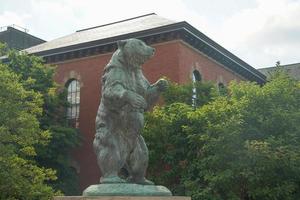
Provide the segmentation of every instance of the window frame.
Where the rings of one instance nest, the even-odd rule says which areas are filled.
[[[66,112],[66,117],[68,121],[75,121],[77,123],[80,113],[80,82],[76,79],[70,79],[66,84],[67,96],[66,96],[68,104],[68,106]]]
[[[192,76],[192,81],[193,85],[192,92],[192,105],[195,109],[197,105],[196,106],[197,94],[197,90],[195,86],[196,81],[197,82],[201,82],[202,81],[202,77],[200,72],[196,69],[194,71],[193,69]]]

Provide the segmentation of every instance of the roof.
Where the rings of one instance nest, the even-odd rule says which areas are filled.
[[[300,80],[300,63],[292,63],[294,64],[280,65],[280,66],[283,70],[287,72],[287,74],[288,74],[293,78],[298,79],[296,80]],[[258,71],[259,71],[265,75],[265,76],[269,77],[271,73],[275,71],[275,70],[279,68],[276,66],[272,66],[274,67],[270,67],[258,69]]]
[[[72,34],[56,39],[43,44],[32,47],[25,50],[29,53],[34,53],[59,48],[80,44],[103,39],[122,35],[159,27],[175,23],[176,22],[161,17],[153,13],[149,14],[116,22],[94,27],[85,29],[79,30]]]
[[[261,73],[251,66],[218,44],[185,21],[178,22],[161,17],[153,13],[149,14],[116,22],[90,28],[79,30],[74,33],[36,46],[26,49],[29,54],[35,54],[44,57],[47,62],[58,62],[67,59],[77,58],[92,55],[114,51],[116,48],[116,41],[123,39],[134,38],[142,39],[149,44],[158,43],[171,40],[180,39],[197,49],[226,67],[250,81],[255,81],[261,84],[265,83],[266,77]]]
[[[34,46],[45,42],[46,41],[27,33],[25,28],[25,31],[20,31],[22,30],[17,29],[15,25],[12,26],[0,27],[0,38],[0,42],[2,42],[6,43],[9,48],[20,50]],[[3,28],[3,31],[1,31],[2,30]]]

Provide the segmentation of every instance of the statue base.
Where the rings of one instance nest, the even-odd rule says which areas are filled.
[[[91,197],[75,196],[58,196],[53,198],[55,199],[53,200],[191,200],[191,197],[177,196],[139,196],[141,197],[133,196],[100,196],[96,197],[96,196]]]
[[[83,196],[172,196],[172,194],[165,186],[148,185],[132,184],[120,183],[118,184],[102,184],[92,185],[87,188],[83,191]]]

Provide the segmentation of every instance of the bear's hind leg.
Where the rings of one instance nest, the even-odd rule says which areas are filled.
[[[129,156],[129,158],[127,161],[127,170],[128,168],[129,176],[128,181],[134,183],[146,185],[151,185],[155,184],[151,181],[150,181],[145,178],[145,174],[148,166],[148,149],[142,136],[140,135],[139,134],[137,141],[137,143],[133,151]]]
[[[104,133],[108,130],[103,130],[104,129],[103,127],[101,131],[100,131],[96,133],[96,136],[93,143],[94,149],[97,157],[97,161],[98,165],[100,168],[102,175],[100,179],[100,183],[125,183],[126,181],[122,179],[118,176],[118,173],[125,163],[125,160],[124,160],[122,155],[120,155],[121,151],[120,147],[114,139],[111,134]]]

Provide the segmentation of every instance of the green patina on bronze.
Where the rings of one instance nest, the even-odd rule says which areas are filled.
[[[101,196],[106,195],[159,196],[170,196],[171,192],[166,188],[162,186],[154,186],[153,182],[146,179],[145,176],[148,163],[148,150],[145,142],[141,134],[144,124],[144,112],[153,106],[158,99],[161,92],[167,88],[168,84],[166,80],[160,79],[154,84],[150,84],[143,74],[141,65],[145,63],[154,53],[154,49],[138,39],[130,39],[118,41],[118,49],[113,55],[110,61],[105,68],[102,78],[102,96],[96,119],[96,132],[93,146],[102,175],[99,185],[92,185],[84,191],[84,195],[93,196],[96,194]],[[121,178],[119,175],[121,169],[126,169],[127,178]]]
[[[171,192],[165,187],[163,186],[148,185],[132,184],[99,184],[97,185],[92,185],[85,190],[83,194],[83,196],[172,196]]]

